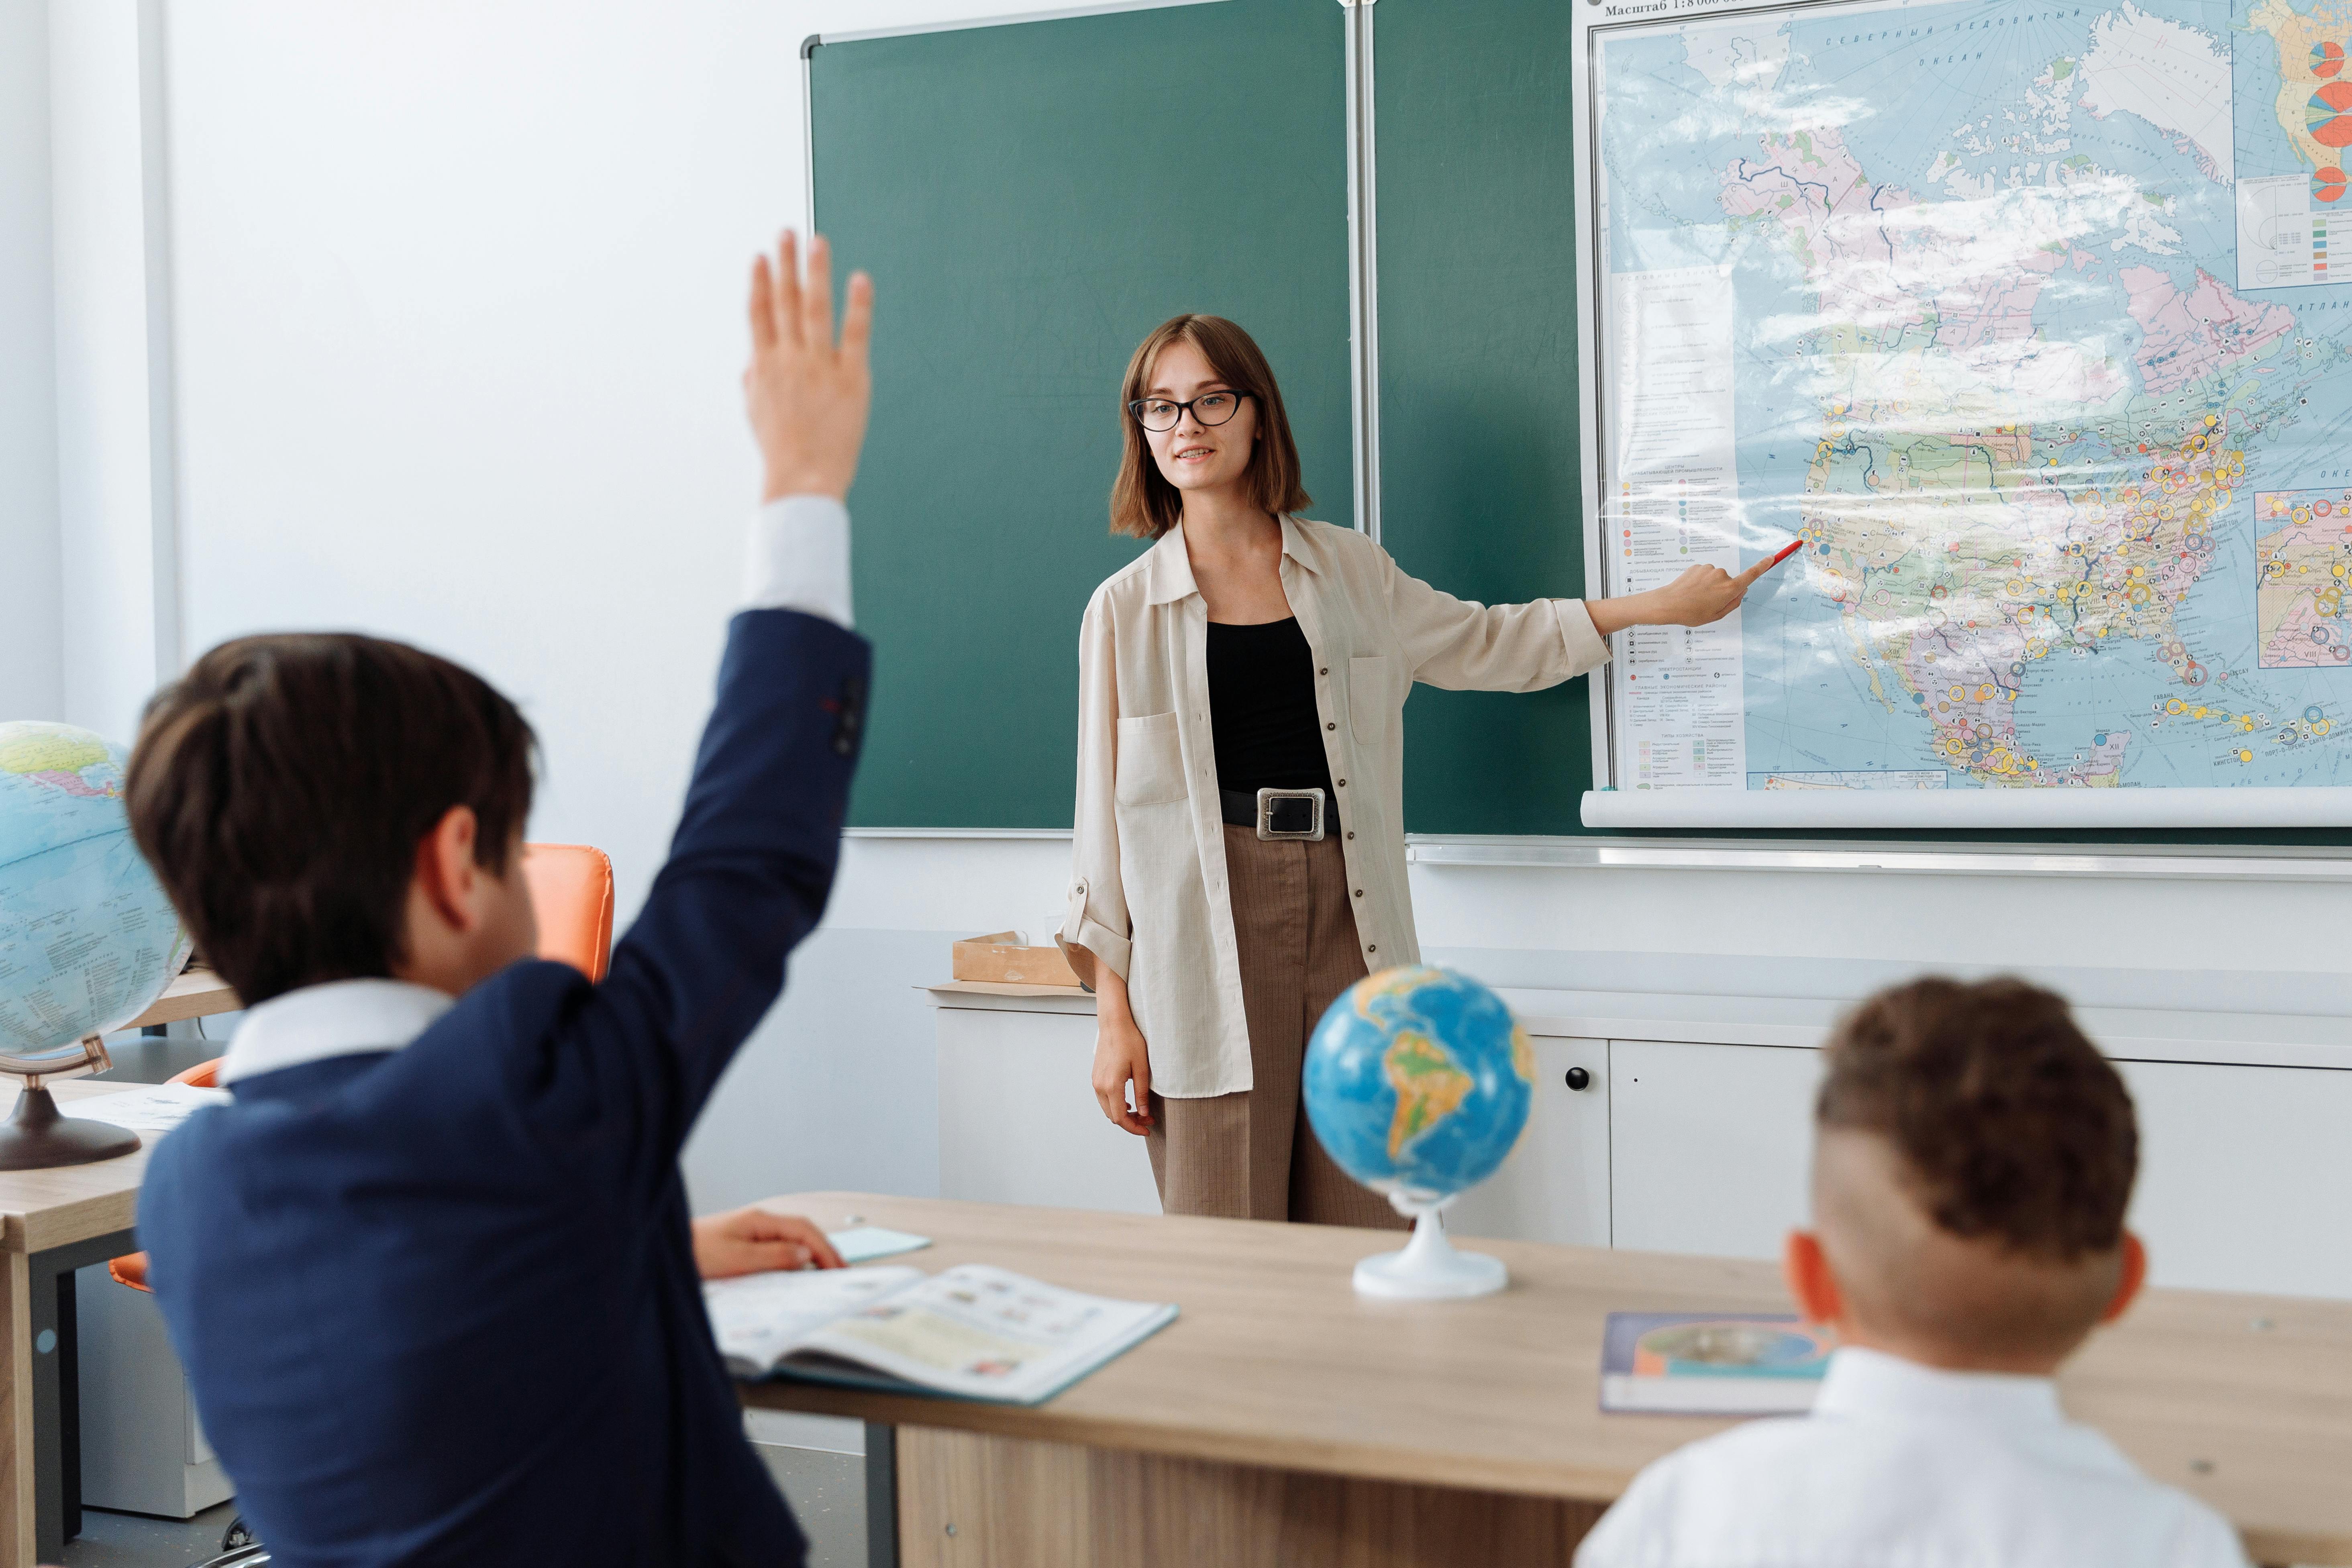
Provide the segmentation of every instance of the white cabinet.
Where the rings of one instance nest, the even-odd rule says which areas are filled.
[[[1459,1235],[1767,1259],[1778,1258],[1787,1231],[1808,1223],[1812,1102],[1822,1068],[1820,1050],[1802,1047],[1579,1037],[1561,1034],[1533,1037],[1539,1074],[1527,1132],[1501,1170],[1448,1210],[1448,1227]],[[2127,1059],[2117,1064],[2136,1099],[2142,1135],[2141,1170],[2130,1220],[2148,1244],[2157,1285],[2352,1299],[2352,1071]],[[1092,1012],[1057,1001],[1037,1009],[953,1005],[938,1008],[940,1194],[976,1201],[1157,1213],[1159,1206],[1143,1143],[1103,1118],[1088,1084],[1095,1029]],[[1570,1068],[1586,1075],[1582,1089],[1567,1086]]]
[[[1616,1040],[1609,1046],[1611,1182],[1613,1246],[1625,1248],[1763,1258],[1778,1258],[1788,1229],[1804,1223],[1809,1211],[1808,1180],[1812,1099],[1822,1069],[1818,1049]]]
[[[2352,1298],[2352,1071],[2171,1062],[2118,1061],[2137,1108],[2141,1141],[2140,1173],[2129,1221],[2149,1247],[2151,1282],[2158,1286]]]
[[[938,1009],[940,1196],[951,1199],[1157,1214],[1160,1210],[1143,1140],[1115,1126],[1102,1113],[1090,1086],[1096,1021],[1091,1011],[1015,1011],[942,1005]]]
[[[1512,1153],[1492,1178],[1459,1197],[1446,1212],[1447,1229],[1455,1235],[1524,1239],[1581,1246],[1608,1246],[1611,1238],[1610,1077],[1608,1045],[1602,1040],[1535,1037],[1531,1041],[1538,1068],[1528,1126]],[[1580,1087],[1570,1088],[1570,1073],[1580,1073]]]

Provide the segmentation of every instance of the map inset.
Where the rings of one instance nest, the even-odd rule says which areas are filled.
[[[1619,788],[1941,790],[2352,784],[2352,664],[2342,605],[2352,546],[2352,289],[2327,271],[2352,141],[2352,0],[2177,0],[2083,6],[1969,2],[1779,12],[1594,33],[1606,256],[1605,500],[1612,591],[1639,590],[1698,560],[1739,567],[1794,537],[1808,546],[1719,628],[1642,628],[1621,644],[1612,696]]]

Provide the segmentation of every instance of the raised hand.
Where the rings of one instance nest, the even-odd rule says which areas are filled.
[[[810,242],[805,285],[801,278],[795,235],[785,231],[773,264],[764,254],[754,262],[749,302],[753,357],[743,377],[747,408],[764,463],[763,501],[794,494],[823,494],[844,500],[854,479],[866,426],[870,397],[871,279],[861,271],[849,278],[846,308],[837,343],[835,337],[829,247],[821,236]]]

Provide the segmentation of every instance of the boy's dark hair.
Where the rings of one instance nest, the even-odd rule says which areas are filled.
[[[1827,1049],[1827,1074],[1815,1104],[1819,1127],[1875,1132],[1900,1155],[1912,1196],[1940,1228],[1963,1238],[1990,1238],[2016,1254],[2068,1264],[2116,1247],[2136,1174],[2137,1145],[2134,1107],[2119,1075],[2075,1025],[2064,998],[2011,977],[1969,984],[1932,976],[1881,992],[1840,1021]]]
[[[249,1005],[320,981],[386,976],[400,955],[404,905],[419,842],[453,806],[470,805],[478,820],[476,862],[500,877],[531,804],[534,734],[513,704],[468,669],[406,645],[345,633],[247,637],[215,647],[149,702],[126,779],[131,831],[205,957]]]

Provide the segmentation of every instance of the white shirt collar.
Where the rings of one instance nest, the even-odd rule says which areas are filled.
[[[1836,1350],[1812,1408],[1814,1415],[1866,1417],[1895,1415],[1912,1420],[1942,1420],[2000,1426],[2060,1425],[2064,1420],[2053,1379],[2038,1376],[1943,1370],[1864,1347],[1848,1346]]]
[[[321,984],[297,989],[248,1009],[232,1037],[219,1077],[226,1083],[339,1056],[397,1049],[414,1039],[454,1005],[452,996],[429,987],[389,979],[367,978]]]

